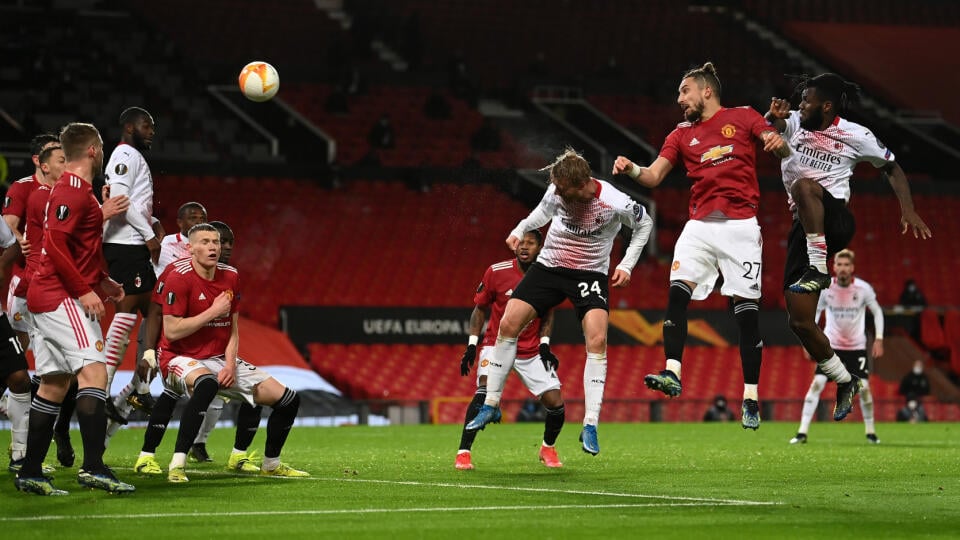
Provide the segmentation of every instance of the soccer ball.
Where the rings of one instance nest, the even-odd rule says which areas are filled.
[[[273,66],[268,63],[260,61],[255,61],[245,65],[239,76],[239,86],[241,91],[246,98],[256,102],[263,102],[272,98],[277,92],[279,88],[279,76],[277,71]]]

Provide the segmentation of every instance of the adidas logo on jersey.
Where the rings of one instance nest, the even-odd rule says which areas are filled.
[[[505,293],[507,297],[508,296],[512,296],[513,290],[512,288]]]
[[[700,144],[700,141],[695,137],[690,141],[689,146],[694,146]]]
[[[198,298],[198,300],[203,301],[201,300],[206,300],[206,298],[203,292],[201,292]]]

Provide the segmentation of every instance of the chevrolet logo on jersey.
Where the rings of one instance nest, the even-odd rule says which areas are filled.
[[[720,146],[716,146],[701,154],[700,162],[702,163],[719,159],[728,154],[733,152],[734,145],[730,145]]]

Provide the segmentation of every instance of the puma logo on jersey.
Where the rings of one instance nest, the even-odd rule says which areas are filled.
[[[198,300],[203,301],[201,300],[206,300],[206,298],[203,292],[201,292],[198,298]]]

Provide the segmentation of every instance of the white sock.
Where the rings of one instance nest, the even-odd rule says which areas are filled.
[[[591,353],[587,352],[583,375],[585,412],[583,421],[583,425],[597,425],[602,405],[607,367],[607,360],[606,353]]]
[[[270,458],[264,457],[261,467],[262,470],[269,471],[275,470],[280,464],[280,460],[279,457]]]
[[[139,457],[154,457],[156,453],[141,451]]]
[[[678,380],[680,379],[681,375],[681,362],[677,360],[669,359],[666,362],[666,370],[671,371],[676,375]]]
[[[31,395],[29,391],[21,394],[16,394],[10,391],[10,397],[7,404],[7,415],[10,420],[11,426],[11,460],[17,460],[21,459],[25,456],[29,426],[29,415],[31,404]]]
[[[110,389],[116,371],[122,361],[124,355],[129,341],[129,336],[137,320],[137,315],[134,313],[116,313],[107,332],[105,350],[107,374],[108,375],[107,386],[107,393],[110,394]]]
[[[744,384],[743,399],[751,399],[755,401],[759,401],[758,394],[758,384]]]
[[[135,391],[139,394],[145,394],[150,393],[150,381],[145,381],[141,379],[139,375],[135,373],[133,380]]]
[[[850,382],[851,376],[835,352],[832,357],[818,363],[821,370],[829,379],[839,383],[845,383]]]
[[[859,396],[862,414],[865,427],[865,432],[868,434],[875,434],[874,409],[874,403],[867,379],[862,379],[862,387]]]
[[[181,469],[185,467],[187,455],[181,452],[174,453],[169,466],[169,470],[180,467]]]
[[[236,455],[245,454],[248,453],[244,450],[240,450],[236,448],[233,448],[231,452],[231,454]]]
[[[494,349],[493,356],[489,361],[487,380],[487,395],[485,399],[485,404],[494,407],[499,406],[506,379],[515,362],[517,349],[517,338],[507,338],[498,335]]]
[[[808,258],[810,266],[814,266],[818,271],[825,274],[828,273],[826,264],[827,254],[827,246],[824,234],[806,234],[806,238]]]
[[[204,420],[193,444],[205,444],[210,433],[214,429],[222,414],[223,410],[224,402],[222,398],[216,397],[211,403],[204,417]]]
[[[827,381],[827,376],[820,374],[816,374],[805,397],[803,406],[800,426],[797,433],[808,434],[809,427],[813,418],[819,403],[819,397],[824,388]]]

